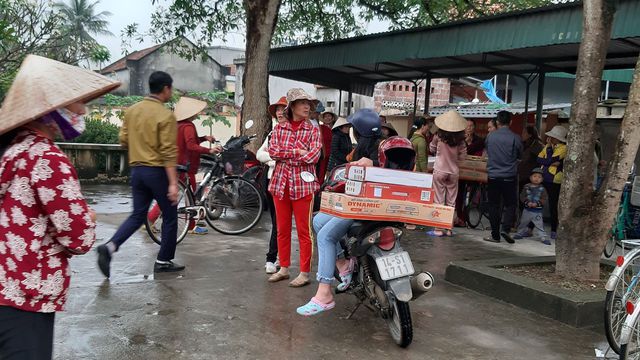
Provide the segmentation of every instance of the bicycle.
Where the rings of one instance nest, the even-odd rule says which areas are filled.
[[[193,192],[188,175],[184,177],[185,181],[179,181],[178,212],[178,230],[177,243],[181,242],[186,236],[189,230],[199,221],[204,219],[209,226],[220,233],[230,235],[237,235],[247,232],[258,223],[263,211],[263,201],[262,196],[253,182],[238,175],[242,172],[244,157],[243,147],[251,141],[255,136],[241,136],[231,138],[223,148],[223,153],[216,155],[201,155],[202,164],[206,171],[204,177]],[[161,213],[156,220],[146,218],[145,227],[152,240],[158,244],[162,243],[160,234],[157,227],[162,218]],[[186,174],[188,166],[178,166],[178,172]]]
[[[614,223],[610,232],[607,242],[603,251],[604,255],[609,259],[615,251],[616,247],[623,247],[623,240],[627,239],[629,235],[633,235],[632,237],[640,236],[635,229],[640,221],[640,211],[631,211],[632,207],[640,205],[638,201],[632,198],[633,190],[640,188],[640,177],[634,176],[634,170],[633,170],[623,189],[621,200],[617,213],[614,219]]]
[[[465,193],[464,207],[463,209],[465,216],[465,221],[468,227],[474,229],[480,225],[483,217],[489,220],[489,203],[486,183],[471,183],[466,186]]]
[[[640,247],[637,247],[623,256],[619,256],[616,261],[616,267],[610,276],[605,286],[607,292],[604,307],[604,314],[605,332],[609,345],[614,352],[621,354],[622,331],[628,314],[628,303],[634,304],[640,298],[637,287],[640,277]],[[640,245],[640,240],[623,240],[625,248]]]

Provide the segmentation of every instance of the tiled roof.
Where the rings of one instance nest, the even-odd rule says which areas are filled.
[[[106,74],[126,69],[126,60],[139,60],[152,53],[164,45],[165,44],[159,44],[154,46],[141,50],[133,52],[111,64],[107,66],[100,71],[101,74]]]

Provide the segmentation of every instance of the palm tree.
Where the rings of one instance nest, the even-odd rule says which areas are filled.
[[[107,11],[96,13],[96,7],[101,0],[97,0],[91,3],[87,0],[68,0],[68,2],[59,2],[54,4],[63,20],[64,30],[69,36],[69,51],[74,53],[76,59],[88,58],[94,49],[99,45],[93,36],[98,35],[114,35],[107,29],[109,22],[105,19],[113,14]]]
[[[83,41],[96,41],[91,35],[109,35],[114,36],[111,32],[107,30],[108,24],[106,17],[113,15],[109,11],[103,11],[97,14],[95,9],[100,1],[98,0],[92,3],[86,0],[69,0],[69,4],[63,2],[59,2],[54,5],[59,11],[71,33]]]

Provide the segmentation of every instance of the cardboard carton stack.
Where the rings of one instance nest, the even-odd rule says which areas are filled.
[[[433,204],[432,174],[368,167],[348,165],[346,172],[347,180],[345,194],[322,192],[321,211],[336,216],[344,218],[365,220],[394,221],[451,229],[455,208]]]
[[[478,156],[467,156],[466,160],[459,163],[459,178],[460,180],[481,182],[485,183],[488,181],[487,168],[487,158]],[[433,165],[435,161],[435,157],[429,157],[428,165],[428,169],[431,173],[433,170]]]

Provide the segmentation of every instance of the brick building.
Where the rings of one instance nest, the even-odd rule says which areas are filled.
[[[413,106],[415,85],[411,82],[407,81],[395,81],[391,82],[386,82],[378,83],[374,90],[374,104],[376,112],[386,108],[412,110]],[[450,101],[450,91],[451,85],[449,79],[442,78],[440,79],[432,79],[430,91],[430,107],[447,105]],[[418,82],[418,93],[417,97],[418,109],[420,111],[424,109],[425,97],[424,80]]]

